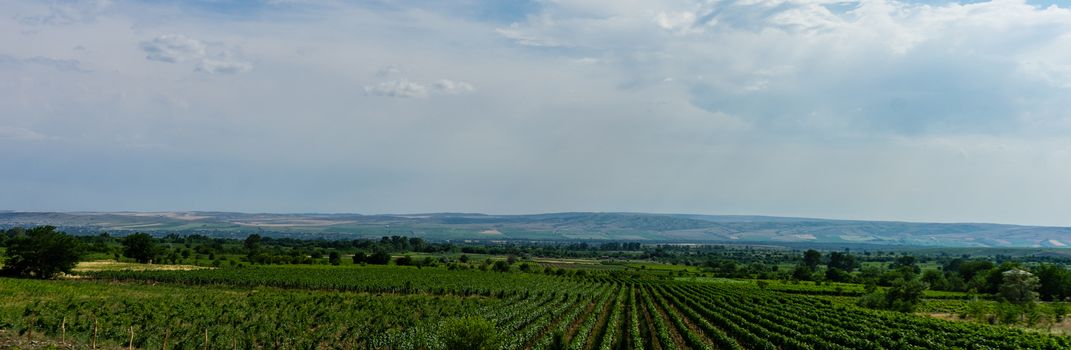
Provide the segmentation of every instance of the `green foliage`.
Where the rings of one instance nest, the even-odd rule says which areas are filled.
[[[380,265],[385,265],[390,262],[391,256],[385,252],[381,251],[377,251],[369,256],[367,259],[367,264]]]
[[[1071,339],[999,327],[941,320],[859,308],[823,298],[760,289],[753,284],[727,280],[701,283],[655,279],[643,274],[589,270],[584,274],[563,275],[485,272],[439,268],[416,269],[390,266],[336,267],[322,265],[186,271],[116,271],[92,273],[77,281],[39,281],[0,279],[0,323],[16,331],[32,330],[50,335],[58,334],[65,323],[68,338],[87,340],[99,321],[100,340],[127,345],[133,327],[134,348],[161,348],[166,336],[171,348],[272,348],[471,349],[638,348],[650,340],[660,349],[893,349],[1068,349]],[[115,281],[156,281],[153,285],[138,283],[111,283]]]
[[[821,253],[813,249],[809,249],[804,253],[803,258],[802,264],[806,267],[811,271],[816,271],[818,267],[821,262]]]
[[[43,278],[44,279],[51,278],[62,272],[69,272],[77,263],[82,250],[81,244],[75,239],[62,232],[57,232],[53,226],[41,226],[27,230],[24,234],[16,236],[7,242],[3,270],[5,274],[23,277]]]
[[[1020,305],[1035,303],[1038,299],[1038,295],[1037,290],[1040,284],[1038,277],[1026,271],[1018,269],[1012,269],[1002,273],[1003,281],[1000,287],[1000,295],[1009,302]]]
[[[493,270],[496,272],[508,272],[510,269],[510,264],[506,261],[498,260],[500,261],[496,261],[493,265]]]
[[[140,263],[147,263],[152,261],[159,253],[159,249],[151,235],[144,233],[136,233],[124,237],[121,241],[123,248],[123,256],[131,258]]]
[[[865,295],[858,300],[858,305],[869,308],[891,310],[906,313],[913,312],[921,301],[928,286],[923,282],[915,280],[898,279],[892,283],[892,286],[883,291],[875,291]]]
[[[486,350],[497,349],[500,341],[496,330],[494,324],[480,317],[469,316],[444,321],[440,327],[440,333],[439,338],[447,350]]]
[[[359,251],[355,253],[354,254],[351,259],[352,259],[353,264],[361,264],[365,263],[368,259],[368,256],[363,252]]]
[[[1065,299],[1071,297],[1071,270],[1063,266],[1052,264],[1043,264],[1035,271],[1035,275],[1038,276],[1040,284],[1038,289],[1039,299],[1050,301],[1060,301]]]
[[[1055,302],[1051,304],[1049,310],[1052,323],[1062,323],[1066,317],[1068,310],[1068,306],[1066,302]]]

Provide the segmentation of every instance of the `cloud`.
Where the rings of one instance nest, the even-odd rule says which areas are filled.
[[[206,53],[206,45],[198,40],[181,35],[162,35],[150,40],[142,42],[140,45],[141,49],[146,53],[146,59],[156,61],[174,63],[200,59],[204,57]]]
[[[49,67],[59,71],[67,72],[90,73],[92,71],[84,67],[79,60],[71,59],[59,59],[39,56],[22,59],[16,58],[8,55],[0,54],[0,64],[24,65],[27,64]]]
[[[409,80],[402,79],[383,82],[373,85],[364,86],[364,91],[367,95],[387,97],[406,98],[426,98],[433,94],[444,95],[456,95],[470,93],[475,91],[475,87],[468,82],[443,79],[430,84],[409,81]]]
[[[411,82],[407,80],[396,80],[379,83],[375,85],[365,86],[364,90],[367,95],[403,98],[423,98],[428,96],[428,87],[422,84]]]
[[[456,81],[443,79],[432,84],[434,91],[443,94],[448,94],[453,95],[473,92],[475,89],[472,84],[462,81]]]
[[[67,1],[42,1],[48,4],[48,8],[42,14],[38,14],[22,16],[16,16],[21,23],[34,26],[51,25],[68,25],[78,23],[90,22],[113,5],[112,1],[108,0],[69,0]]]
[[[208,59],[203,59],[198,64],[195,71],[211,74],[235,74],[248,72],[253,68],[252,64],[246,62]]]
[[[147,41],[143,41],[139,46],[146,54],[146,60],[174,63],[191,61],[196,63],[194,71],[213,75],[226,74],[238,74],[251,71],[254,66],[250,63],[236,58],[232,49],[221,48],[219,44],[209,45],[199,40],[182,35],[162,35]]]
[[[42,140],[47,138],[47,136],[32,130],[23,128],[0,126],[0,140],[14,140],[29,141]]]
[[[1071,167],[1071,116],[1066,107],[1071,95],[1071,14],[1065,5],[1042,7],[1024,1],[764,0],[544,0],[511,14],[482,18],[484,0],[467,5],[403,1],[384,6],[331,1],[306,6],[298,2],[275,6],[227,2],[117,2],[93,19],[47,27],[0,15],[0,36],[8,43],[0,62],[0,99],[5,139],[54,139],[64,142],[7,142],[15,151],[0,152],[0,163],[36,162],[27,172],[0,174],[0,192],[25,194],[0,198],[0,206],[19,207],[26,203],[82,209],[199,207],[206,203],[232,210],[400,212],[450,210],[509,212],[596,210],[723,212],[907,219],[1068,223]],[[47,15],[48,3],[0,0],[0,13]],[[100,177],[70,177],[64,186],[39,182],[73,166],[101,169]],[[204,78],[212,74],[233,74],[225,79]]]

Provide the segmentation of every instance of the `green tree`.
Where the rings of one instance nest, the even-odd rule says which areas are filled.
[[[838,252],[831,252],[829,255],[829,261],[827,265],[830,269],[835,268],[841,270],[845,272],[850,273],[855,269],[856,265],[855,257],[850,254],[846,253]]]
[[[389,263],[391,256],[383,251],[377,251],[370,255],[366,261],[370,264],[377,265],[385,265]]]
[[[150,235],[143,233],[137,233],[124,237],[121,242],[123,246],[123,255],[127,257],[135,260],[139,263],[149,263],[155,258],[159,251],[154,240]]]
[[[366,262],[368,258],[368,256],[363,252],[358,251],[352,256],[352,260],[353,264],[360,264]]]
[[[1044,264],[1035,271],[1035,275],[1039,277],[1040,283],[1038,291],[1040,300],[1058,301],[1071,296],[1071,270],[1059,265],[1051,264]]]
[[[1007,301],[1017,305],[1034,304],[1038,299],[1038,295],[1037,290],[1040,284],[1039,278],[1029,272],[1019,269],[1013,269],[1002,273],[1003,278],[1003,282],[1000,287],[1000,295]]]
[[[41,226],[27,230],[24,234],[8,240],[3,269],[6,274],[23,277],[44,278],[51,278],[62,272],[68,272],[77,264],[82,248],[78,240],[62,232],[57,232],[53,226]]]
[[[250,234],[243,242],[243,248],[247,251],[247,256],[251,258],[257,254],[260,248],[260,244],[262,240],[261,236],[257,234]]]
[[[925,283],[915,279],[910,280],[898,279],[892,285],[885,293],[885,297],[888,309],[907,313],[913,311],[921,301],[925,291],[928,287]]]
[[[817,268],[821,262],[821,253],[813,249],[805,251],[803,258],[803,265],[810,269],[812,272],[817,270]]]
[[[812,279],[813,270],[809,268],[804,264],[798,264],[793,271],[792,276],[793,279],[798,280],[806,281]]]
[[[494,324],[487,320],[476,316],[471,316],[444,321],[440,328],[440,339],[447,350],[483,350],[498,349],[500,341]]]
[[[922,274],[921,280],[929,285],[932,289],[937,290],[949,290],[949,284],[944,274],[939,271],[935,270],[927,270]]]
[[[331,251],[329,254],[329,263],[332,265],[340,265],[340,261],[341,262],[339,253],[335,251]]]

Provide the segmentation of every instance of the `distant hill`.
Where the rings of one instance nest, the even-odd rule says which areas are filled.
[[[160,234],[202,234],[227,237],[242,237],[252,233],[307,238],[377,237],[388,235],[418,236],[434,240],[619,240],[662,242],[720,242],[800,244],[866,244],[955,247],[1066,247],[1071,244],[1071,228],[968,223],[925,223],[845,220],[756,216],[725,216],[715,215],[575,212],[522,215],[492,215],[469,213],[388,214],[382,215],[338,214],[270,214],[215,212],[30,212],[0,211],[0,227],[47,225],[57,226],[69,232],[89,234],[106,231],[120,234],[139,231]]]

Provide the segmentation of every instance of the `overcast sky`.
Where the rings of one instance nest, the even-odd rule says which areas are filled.
[[[0,1],[0,210],[216,210],[258,212],[354,212],[358,213],[622,211],[778,215],[866,219],[1071,225],[1071,6],[1062,1],[739,0],[331,1]]]

